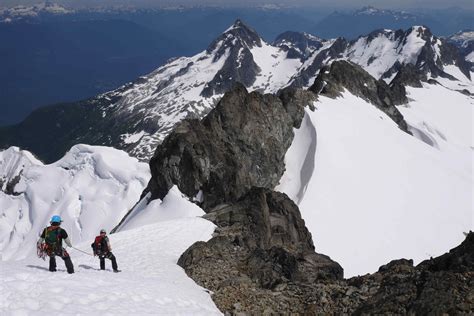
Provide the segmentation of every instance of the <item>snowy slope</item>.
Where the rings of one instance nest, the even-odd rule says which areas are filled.
[[[249,90],[257,90],[263,93],[276,93],[278,90],[287,85],[293,75],[301,65],[302,63],[300,59],[295,59],[287,58],[287,52],[278,47],[273,46],[264,42],[263,42],[261,47],[255,47],[251,49],[254,60],[259,67],[261,71],[256,80]]]
[[[399,107],[409,125],[419,129],[418,139],[402,132],[393,121],[372,105],[346,92],[343,98],[333,99],[320,96],[315,112],[307,111],[302,127],[296,131],[295,139],[285,158],[288,168],[277,189],[288,194],[299,206],[306,224],[312,234],[317,252],[324,253],[341,264],[347,277],[376,271],[380,265],[397,258],[413,258],[417,263],[432,256],[438,256],[462,241],[462,232],[474,229],[473,206],[473,180],[472,163],[474,159],[472,150],[473,126],[472,98],[439,86],[428,86],[420,89],[409,89],[412,100],[407,107]]]
[[[467,90],[469,93],[474,94],[474,82],[463,73],[456,67],[452,65],[448,65],[444,67],[444,72],[454,77],[457,80],[451,80],[447,78],[440,77],[430,78],[434,79],[439,83],[445,87],[452,90],[459,91]],[[470,71],[471,78],[474,78],[474,72]]]
[[[35,252],[35,242],[52,215],[60,214],[64,221],[64,226],[68,231],[74,244],[92,238],[100,228],[110,229],[117,225],[127,211],[133,207],[150,178],[149,168],[147,164],[141,163],[124,152],[112,148],[75,145],[64,158],[50,165],[45,165],[33,159],[30,153],[21,152],[14,148],[2,152],[3,157],[16,153],[16,163],[10,164],[11,170],[17,173],[19,165],[23,166],[19,182],[14,187],[14,194],[7,194],[0,191],[0,247],[2,260],[16,260],[24,258]],[[14,159],[2,161],[3,167]]]
[[[199,217],[205,212],[187,199],[174,187],[162,201],[156,200],[145,206],[146,198],[136,206],[118,233],[109,236],[121,273],[117,274],[111,273],[110,262],[105,263],[108,271],[100,271],[98,260],[84,253],[91,253],[90,244],[101,227],[111,230],[138,199],[149,177],[148,166],[120,151],[109,148],[77,145],[64,158],[52,165],[38,165],[24,168],[21,181],[14,189],[21,195],[16,196],[0,195],[0,205],[7,208],[1,222],[2,233],[12,231],[8,236],[0,235],[3,246],[2,254],[7,261],[0,261],[0,314],[42,314],[47,313],[88,314],[107,313],[114,314],[143,314],[210,315],[221,314],[214,304],[208,292],[193,282],[177,264],[180,255],[195,242],[210,240],[216,225]],[[35,244],[40,230],[48,224],[49,217],[54,213],[62,214],[63,226],[71,236],[74,248],[68,248],[75,268],[75,275],[68,275],[60,259],[53,279],[48,269],[48,262],[36,258]],[[18,204],[29,212],[14,213]],[[8,220],[14,221],[14,227],[10,229]],[[9,208],[9,201],[18,203]],[[20,217],[15,224],[15,215]],[[77,198],[83,204],[78,205]]]
[[[176,186],[173,186],[163,200],[158,199],[150,201],[149,202],[150,194],[146,196],[137,204],[126,218],[125,222],[120,225],[117,231],[127,230],[140,227],[152,223],[172,220],[187,217],[195,217],[204,215],[203,210],[195,204],[190,202],[179,190]]]
[[[106,271],[100,271],[98,260],[73,249],[69,250],[75,269],[75,274],[68,275],[60,258],[57,272],[53,276],[51,272],[47,271],[48,263],[34,257],[14,262],[0,262],[0,315],[32,315],[55,314],[94,315],[98,314],[119,315],[147,315],[151,314],[170,315],[212,315],[221,314],[212,301],[209,294],[202,288],[194,283],[176,263],[180,255],[194,242],[200,240],[206,241],[210,239],[215,225],[201,218],[182,218],[175,220],[157,223],[132,230],[115,234],[109,236],[121,273],[111,273],[110,262],[106,262]],[[90,239],[81,244],[75,244],[77,248],[90,252]]]
[[[426,28],[420,27],[418,31],[414,26],[407,36],[403,37],[390,30],[381,31],[375,34],[371,37],[361,37],[357,40],[348,48],[344,54],[345,58],[361,66],[375,78],[379,78],[389,70],[394,64],[398,62],[402,64],[415,64],[422,48],[425,44],[426,40],[422,38],[420,33],[425,32]],[[434,45],[440,45],[440,42]]]

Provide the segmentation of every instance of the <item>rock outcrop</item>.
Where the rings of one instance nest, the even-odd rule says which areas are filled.
[[[261,188],[253,188],[237,202],[218,206],[204,216],[218,226],[212,239],[207,242],[199,242],[190,247],[180,258],[178,262],[195,281],[213,292],[213,299],[222,311],[240,310],[255,313],[261,313],[269,309],[275,312],[281,310],[281,297],[288,297],[288,302],[282,310],[304,312],[309,302],[298,298],[294,289],[287,288],[289,284],[303,292],[304,287],[318,281],[341,280],[344,272],[338,263],[332,261],[329,257],[315,253],[312,238],[303,221],[297,206],[284,194]]]
[[[474,309],[474,233],[470,232],[463,243],[449,252],[437,258],[424,261],[414,268],[412,260],[396,260],[382,267],[375,274],[348,280],[348,284],[357,284],[358,288],[367,287],[371,283],[378,288],[364,303],[356,309],[355,314],[389,314],[438,315],[447,314],[451,315],[470,314]]]
[[[192,198],[200,192],[203,199],[202,206],[206,211],[220,203],[236,201],[254,186],[272,189],[276,186],[285,169],[284,156],[293,139],[293,127],[299,125],[303,116],[304,106],[314,98],[313,93],[300,90],[288,89],[281,92],[279,97],[272,95],[262,95],[256,92],[248,93],[243,85],[237,85],[233,90],[225,95],[215,108],[202,120],[185,120],[159,145],[150,163],[152,176],[147,191],[151,192],[152,199],[163,198],[175,183],[181,191]]]
[[[254,314],[291,313],[316,315],[321,314],[390,315],[444,315],[470,315],[474,309],[474,233],[470,233],[462,244],[445,255],[423,262],[417,266],[413,266],[413,261],[405,259],[395,260],[381,267],[378,272],[348,279],[340,279],[338,265],[323,255],[313,254],[313,261],[304,256],[296,260],[297,273],[295,270],[295,261],[280,248],[272,248],[266,251],[259,248],[251,253],[242,243],[233,241],[231,231],[241,231],[236,227],[231,226],[218,229],[215,237],[207,243],[197,243],[185,252],[178,262],[195,281],[213,292],[213,299],[218,307],[227,314]]]
[[[402,115],[395,106],[408,102],[404,89],[392,89],[382,80],[377,80],[373,77],[361,67],[353,63],[341,60],[334,62],[329,66],[323,67],[320,72],[314,83],[310,88],[314,93],[324,95],[333,98],[339,97],[345,89],[357,96],[362,98],[371,103],[388,115],[392,120],[398,124],[399,128],[408,133],[407,124]]]
[[[206,212],[205,218],[213,222],[217,227],[212,238],[207,242],[197,242],[182,254],[178,263],[194,281],[209,290],[218,308],[226,314],[354,314],[358,315],[379,314],[468,314],[474,309],[474,234],[470,233],[463,244],[446,255],[422,263],[415,267],[412,260],[400,259],[383,266],[375,273],[343,280],[343,270],[340,265],[324,255],[316,253],[312,238],[296,205],[285,194],[272,191],[284,171],[284,156],[293,139],[293,128],[300,126],[306,104],[310,105],[316,96],[311,92],[289,88],[276,95],[262,95],[257,92],[249,93],[241,84],[225,95],[216,107],[202,120],[184,120],[158,147],[150,163],[152,178],[145,193],[151,193],[152,199],[163,197],[172,185],[177,185],[181,191],[194,199]],[[366,88],[359,75],[366,75],[347,62],[335,62],[327,72],[323,72],[315,84],[321,84],[319,92],[334,97],[344,88],[382,108],[394,119],[401,119],[391,112],[398,100],[389,87],[370,77]],[[340,73],[348,67],[354,79],[352,83]]]

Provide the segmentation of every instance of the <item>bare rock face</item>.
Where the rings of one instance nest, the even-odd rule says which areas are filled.
[[[193,197],[202,192],[202,206],[206,211],[220,203],[236,201],[254,186],[272,189],[277,185],[285,169],[284,156],[293,139],[293,127],[300,125],[304,112],[304,106],[313,98],[313,93],[294,90],[281,91],[281,98],[271,95],[262,95],[256,92],[248,93],[243,85],[237,85],[231,92],[227,93],[218,104],[202,121],[194,120],[185,120],[159,145],[150,163],[152,176],[147,191],[152,192],[152,199],[163,198],[175,183],[185,195]]]
[[[218,61],[223,55],[228,54],[225,63],[210,82],[208,82],[201,93],[202,97],[211,97],[216,94],[224,93],[230,90],[238,82],[250,87],[255,81],[257,75],[261,70],[254,60],[250,49],[254,47],[262,47],[262,40],[256,31],[246,25],[240,20],[236,20],[234,24],[224,33],[211,43],[207,50],[209,54],[214,53],[214,62]]]
[[[218,227],[213,238],[208,243],[200,242],[196,243],[183,253],[178,262],[195,281],[214,292],[213,299],[223,312],[234,308],[233,304],[239,302],[246,307],[239,307],[247,312],[262,313],[269,307],[278,308],[282,296],[273,294],[287,288],[287,296],[293,296],[294,304],[292,311],[303,312],[307,303],[297,298],[295,290],[287,287],[290,283],[301,292],[304,291],[303,284],[309,285],[320,280],[341,280],[344,272],[338,263],[332,261],[329,257],[315,253],[311,235],[307,229],[296,205],[284,194],[261,188],[253,188],[238,201],[231,204],[220,205],[210,211],[205,217],[215,223]],[[238,293],[246,298],[238,301],[230,300],[229,293]],[[254,300],[258,297],[260,302]]]
[[[377,273],[371,276],[366,276],[349,280],[353,284],[359,283],[359,288],[376,274],[379,279],[377,291],[363,304],[356,309],[355,314],[362,315],[385,314],[439,315],[446,314],[452,315],[465,314],[471,314],[474,309],[474,233],[470,232],[462,244],[440,257],[425,261],[414,267],[412,260],[397,260],[381,267]]]
[[[362,98],[373,104],[389,116],[404,131],[408,133],[407,124],[402,115],[395,106],[408,102],[407,100],[404,89],[392,89],[382,80],[377,80],[359,66],[350,62],[341,60],[333,62],[330,66],[323,67],[320,72],[314,83],[310,88],[311,91],[333,98],[341,96],[341,92],[346,89],[353,94]]]

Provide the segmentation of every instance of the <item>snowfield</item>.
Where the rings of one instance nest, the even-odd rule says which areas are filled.
[[[1,260],[17,260],[22,259],[35,252],[36,242],[41,231],[49,222],[52,215],[58,214],[68,226],[68,232],[73,242],[77,243],[86,240],[90,240],[102,228],[109,230],[116,226],[127,212],[133,207],[138,200],[150,177],[149,167],[122,151],[107,147],[80,145],[75,145],[61,160],[49,165],[44,165],[33,157],[30,153],[13,148],[1,152],[0,178],[11,179],[15,176],[21,174],[19,182],[14,187],[15,195],[8,195],[0,190],[0,242]]]
[[[373,40],[366,37],[360,37],[344,55],[347,59],[361,66],[374,77],[378,79],[386,72],[397,62],[404,64],[410,63],[415,64],[419,54],[423,46],[426,42],[420,36],[418,29],[420,29],[423,33],[426,29],[424,27],[414,26],[411,32],[406,39],[402,46],[397,40],[394,32],[389,30],[379,33]]]
[[[345,278],[376,271],[378,267],[394,259],[411,258],[417,263],[432,256],[438,256],[457,245],[464,239],[463,232],[474,229],[473,182],[472,164],[474,160],[472,151],[473,123],[472,98],[439,86],[427,86],[422,89],[408,88],[412,100],[407,108],[400,107],[409,125],[417,127],[422,135],[430,138],[435,145],[431,146],[426,142],[402,132],[392,120],[374,106],[346,92],[342,98],[335,99],[319,96],[315,112],[307,111],[301,128],[296,133],[294,141],[285,158],[288,167],[277,190],[287,193],[299,206],[304,220],[313,237],[317,252],[326,254],[341,264],[345,271]],[[317,144],[315,152],[308,137],[317,131]],[[293,166],[307,166],[300,169]]]
[[[13,186],[15,195],[8,195],[0,190],[0,241],[2,260],[0,264],[0,315],[30,315],[51,313],[72,314],[142,315],[146,314],[209,315],[220,314],[207,291],[193,282],[177,264],[180,255],[196,241],[206,241],[210,239],[215,228],[215,224],[198,217],[203,215],[204,211],[184,197],[175,186],[163,200],[155,200],[146,206],[146,198],[134,207],[150,177],[149,166],[123,152],[112,148],[81,145],[76,145],[59,161],[50,165],[44,165],[27,152],[14,148],[1,152],[0,178],[10,181],[19,176],[19,182]],[[36,243],[39,234],[48,224],[52,214],[59,214],[63,219],[62,227],[69,233],[74,248],[68,248],[75,268],[75,274],[67,275],[62,259],[57,258],[58,270],[54,275],[48,271],[48,257],[45,262],[36,257]],[[121,273],[112,273],[109,260],[106,264],[108,271],[99,271],[99,260],[93,257],[90,245],[101,228],[111,229],[117,225],[133,206],[131,214],[121,226],[119,233],[110,235],[111,242]]]
[[[48,271],[48,262],[32,257],[19,261],[0,262],[0,315],[11,315],[77,314],[86,315],[139,315],[151,314],[168,315],[214,315],[221,314],[212,301],[208,292],[193,282],[176,263],[179,257],[190,245],[199,240],[205,241],[211,238],[215,226],[210,222],[201,218],[190,217],[161,222],[114,234],[109,236],[121,273],[112,273],[109,260],[106,260],[106,271],[99,271],[99,260],[72,249],[68,249],[75,267],[75,274],[67,275],[62,259],[58,259],[58,272],[53,274]],[[91,239],[80,244],[72,244],[77,248],[90,252]],[[65,221],[65,229],[71,230]]]

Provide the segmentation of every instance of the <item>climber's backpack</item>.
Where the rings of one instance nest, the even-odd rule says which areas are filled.
[[[46,228],[45,229],[45,242],[48,255],[52,254],[53,253],[57,253],[60,249],[61,251],[60,227],[58,226],[51,226]]]
[[[91,246],[95,254],[99,256],[103,256],[107,254],[108,252],[108,248],[107,243],[106,236],[97,236],[95,239],[94,243],[91,244]]]

